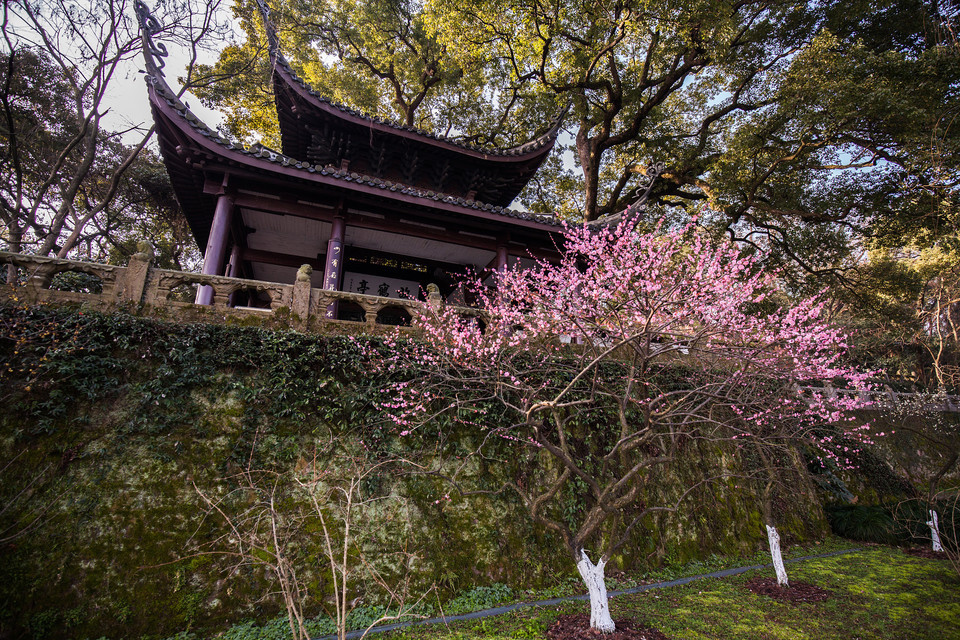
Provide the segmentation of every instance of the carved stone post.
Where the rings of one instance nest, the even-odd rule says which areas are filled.
[[[20,253],[21,249],[22,233],[14,220],[10,222],[6,239],[7,243],[7,250],[12,253]],[[6,272],[5,283],[13,288],[17,286],[18,274],[18,268],[12,261],[5,266]]]
[[[117,294],[118,301],[127,302],[138,305],[142,302],[152,262],[155,256],[154,249],[149,242],[142,241],[137,244],[138,252],[131,257],[128,263],[122,279],[119,283]]]
[[[429,283],[426,288],[426,313],[437,314],[441,313],[444,304],[444,300],[437,285],[433,283]],[[411,318],[411,326],[421,329],[421,324],[419,320],[419,312],[414,313],[408,308]]]
[[[439,287],[433,283],[429,283],[426,288],[428,301],[432,306],[439,307],[443,301]]]
[[[309,320],[311,305],[311,295],[312,287],[311,282],[312,266],[308,264],[304,264],[298,270],[292,293],[291,310],[293,314],[299,318],[300,326],[306,327]]]
[[[44,290],[48,288],[54,275],[51,265],[43,263],[37,266],[28,275],[25,285],[25,298],[30,304],[38,302],[44,294]]]

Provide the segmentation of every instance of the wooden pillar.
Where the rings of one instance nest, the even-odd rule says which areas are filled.
[[[342,213],[335,216],[332,224],[331,235],[328,241],[324,274],[323,288],[329,290],[340,291],[342,282],[344,262],[343,261],[343,246],[345,234],[345,219]],[[335,301],[326,308],[325,317],[329,319],[336,319],[338,314],[338,303]]]
[[[499,287],[499,277],[508,269],[508,253],[507,248],[508,238],[505,236],[500,236],[498,240],[495,259],[496,265],[496,273],[494,277],[495,286]]]
[[[240,247],[238,243],[234,241],[228,263],[225,271],[225,275],[236,278],[240,277],[240,263],[241,259],[240,254]],[[230,294],[227,305],[231,307],[236,306],[236,291]]]
[[[232,197],[222,192],[218,199],[213,219],[204,256],[204,261],[201,273],[208,275],[221,275],[225,257],[234,205]],[[203,305],[211,305],[213,298],[213,289],[208,286],[201,286],[197,293],[196,304]]]
[[[506,244],[499,244],[497,248],[496,263],[496,268],[497,272],[502,272],[506,270],[508,265],[508,254]]]
[[[232,248],[225,275],[236,278],[240,277],[239,273],[240,267],[240,245],[235,242]]]

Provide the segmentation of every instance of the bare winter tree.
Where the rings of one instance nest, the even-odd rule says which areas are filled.
[[[246,468],[227,480],[236,488],[221,497],[196,489],[207,508],[208,515],[224,523],[224,533],[206,545],[202,552],[232,559],[231,567],[252,566],[264,568],[284,606],[293,640],[310,640],[309,609],[319,601],[334,623],[338,639],[345,640],[350,626],[348,615],[364,599],[375,595],[383,604],[378,616],[366,625],[361,637],[378,624],[414,616],[418,606],[434,591],[429,587],[414,595],[413,568],[417,563],[415,552],[404,545],[392,544],[400,534],[394,528],[404,520],[383,515],[403,511],[402,499],[391,487],[398,469],[410,464],[407,460],[372,456],[362,445],[362,436],[354,433],[319,440],[291,471],[256,470],[250,461]],[[321,589],[308,586],[320,575]]]
[[[128,174],[153,134],[152,126],[137,122],[117,131],[108,129],[109,114],[117,109],[110,101],[117,84],[137,70],[142,40],[133,0],[12,0],[2,5],[0,68],[0,229],[7,250],[65,257],[90,235],[110,226],[109,218]],[[222,11],[223,0],[172,0],[161,4],[162,35],[188,52],[182,92],[190,88],[195,81],[193,68],[203,49],[215,47],[230,31]]]
[[[960,451],[960,431],[954,414],[947,411],[949,402],[956,399],[947,394],[943,386],[934,393],[900,394],[895,401],[884,407],[884,416],[896,430],[899,438],[909,438],[906,450],[925,450],[932,458],[925,464],[911,465],[910,478],[916,485],[926,488],[925,495],[909,498],[899,503],[892,511],[894,522],[910,531],[913,537],[930,541],[932,551],[944,553],[956,571],[960,573],[960,486],[956,472]]]

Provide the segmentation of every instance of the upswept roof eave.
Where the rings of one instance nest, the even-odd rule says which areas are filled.
[[[400,137],[469,157],[508,163],[525,163],[536,159],[536,167],[540,165],[552,149],[558,136],[565,116],[569,109],[569,104],[554,117],[545,133],[525,143],[508,148],[486,147],[465,143],[415,127],[401,124],[366,114],[342,104],[337,103],[317,92],[304,80],[298,76],[280,50],[279,42],[274,25],[270,17],[270,10],[264,0],[256,0],[263,20],[268,40],[268,47],[272,65],[275,93],[284,87],[300,99],[305,106],[347,122],[376,130],[389,135]]]
[[[487,147],[459,142],[451,138],[414,127],[400,124],[366,114],[342,104],[335,103],[317,92],[298,76],[283,56],[277,52],[272,54],[274,85],[276,91],[286,90],[307,108],[356,126],[360,126],[391,136],[405,139],[467,157],[506,164],[535,163],[537,169],[550,153],[557,139],[566,110],[553,120],[547,132],[526,143],[508,148]]]
[[[155,68],[147,71],[148,92],[155,121],[162,117],[168,126],[163,126],[158,122],[158,137],[168,136],[167,129],[178,132],[182,140],[171,140],[173,147],[183,146],[184,139],[206,152],[222,158],[224,164],[233,164],[280,179],[324,183],[329,186],[370,194],[385,191],[392,192],[395,199],[461,213],[468,216],[494,218],[507,224],[539,229],[546,232],[557,232],[562,224],[553,216],[520,211],[433,191],[426,190],[328,166],[312,165],[259,145],[248,148],[226,138],[206,125],[184,105],[167,84],[162,73]]]

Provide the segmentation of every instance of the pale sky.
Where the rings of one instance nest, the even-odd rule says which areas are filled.
[[[107,94],[107,102],[110,106],[110,111],[106,119],[106,127],[111,130],[123,130],[135,125],[149,127],[152,123],[146,85],[142,71],[144,67],[143,56],[138,56],[128,64],[125,75],[114,78]],[[189,58],[187,51],[178,49],[170,42],[168,46],[169,53],[163,70],[168,84],[176,93],[181,87],[178,78],[184,75]],[[188,92],[181,98],[196,116],[208,126],[215,129],[223,122],[222,113],[206,108],[193,93]],[[216,60],[217,54],[210,52],[201,52],[200,63],[213,64]]]
[[[138,73],[143,67],[142,58],[137,58],[137,69],[129,77],[117,78],[107,94],[107,100],[110,110],[106,118],[106,127],[111,130],[123,130],[135,125],[150,126],[152,121],[147,94],[147,90],[142,73]],[[203,106],[199,99],[188,91],[182,99],[198,118],[214,130],[223,120],[222,114]],[[186,60],[185,55],[179,60],[174,59],[174,52],[172,52],[165,68],[167,82],[175,92],[181,87],[176,78],[182,75]]]

